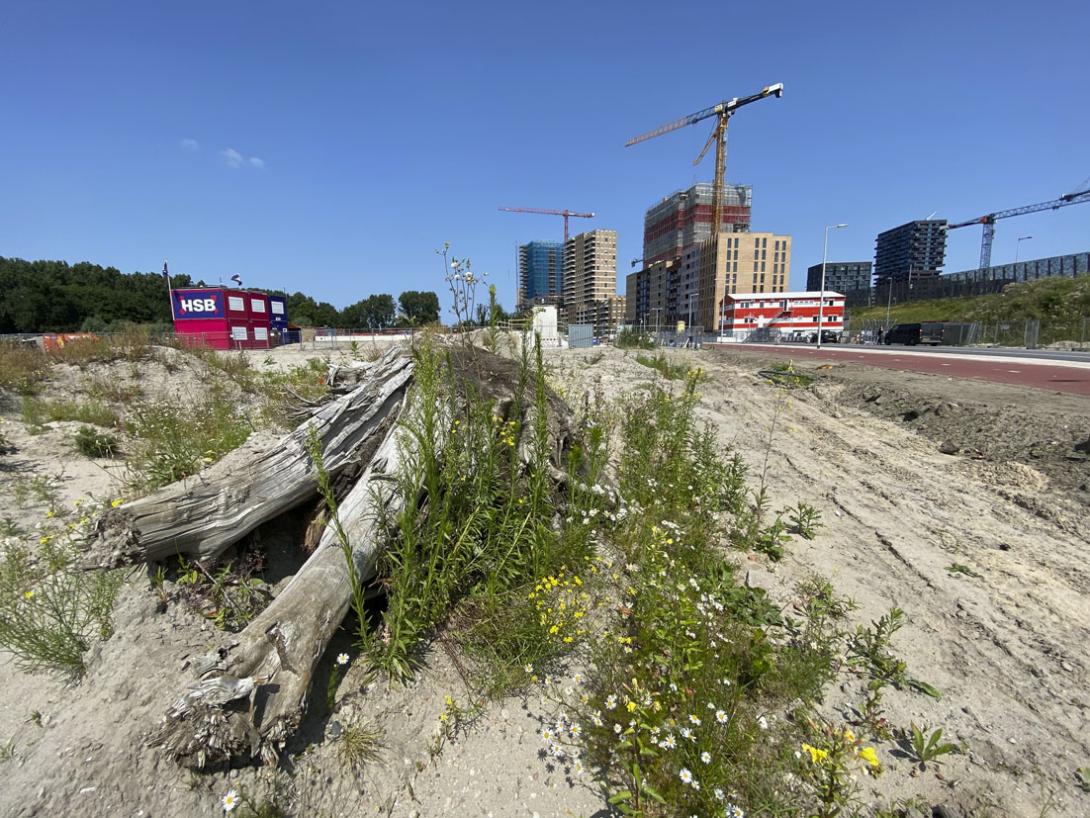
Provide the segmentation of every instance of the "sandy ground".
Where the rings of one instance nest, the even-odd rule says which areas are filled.
[[[744,559],[749,581],[788,601],[795,581],[817,570],[860,604],[852,618],[862,623],[897,605],[909,620],[894,642],[913,674],[943,691],[939,702],[916,693],[892,693],[887,700],[892,721],[940,725],[968,751],[945,759],[942,780],[931,772],[912,778],[891,744],[881,748],[895,794],[960,807],[963,815],[1082,817],[1090,813],[1090,798],[1075,788],[1073,770],[1090,763],[1087,717],[1090,650],[1085,518],[1087,465],[1078,446],[1090,435],[1086,402],[1057,403],[1009,386],[981,392],[979,384],[936,386],[935,379],[858,368],[822,370],[819,384],[784,394],[757,376],[758,361],[699,352],[709,376],[699,411],[757,472],[768,458],[768,486],[778,508],[802,499],[819,507],[826,525],[813,542],[793,542],[783,563]],[[284,771],[245,769],[196,777],[145,748],[143,738],[191,677],[190,663],[223,635],[179,604],[157,614],[147,575],[133,569],[118,600],[117,633],[92,656],[89,675],[78,685],[19,672],[7,655],[0,655],[0,743],[12,739],[15,757],[0,764],[0,816],[75,815],[180,816],[219,814],[219,798],[231,787],[275,796],[299,815],[484,816],[605,816],[605,803],[589,784],[545,766],[537,730],[552,709],[544,696],[498,702],[433,759],[434,736],[445,695],[464,698],[464,688],[449,658],[436,646],[421,677],[410,688],[361,687],[357,669],[340,684],[334,713],[313,706]],[[0,427],[18,450],[3,460],[20,466],[0,471],[0,512],[31,523],[42,507],[15,505],[12,482],[35,475],[59,479],[65,497],[111,494],[111,474],[71,453],[63,423],[39,436],[27,436],[9,404]],[[629,355],[611,349],[550,352],[548,363],[569,394],[586,388],[616,397],[659,377]],[[387,733],[381,759],[356,776],[341,768],[332,736],[347,725],[380,723]],[[294,531],[285,521],[261,530],[277,589],[299,560]],[[987,422],[1005,407],[1020,411],[1020,429],[1057,442],[1051,449],[1000,445],[1004,435],[987,434]],[[316,356],[309,350],[275,351],[268,367]],[[908,421],[894,411],[902,400],[932,409]],[[855,692],[849,684],[831,694],[828,707],[839,709]],[[1066,461],[1057,431],[1070,426],[1073,458]],[[947,571],[954,562],[970,567],[972,576]],[[346,634],[327,655],[351,648]],[[28,721],[35,710],[42,714],[42,727]]]
[[[929,774],[906,780],[903,763],[885,747],[882,760],[905,786],[896,792],[960,806],[970,815],[1090,815],[1090,798],[1075,787],[1074,770],[1089,762],[1087,669],[1090,665],[1090,572],[1087,568],[1086,485],[1089,475],[1084,450],[1090,431],[1090,401],[998,385],[941,379],[859,367],[817,370],[820,381],[808,390],[781,391],[755,375],[763,362],[753,356],[675,352],[676,357],[704,367],[709,375],[699,409],[725,446],[732,446],[757,470],[768,456],[768,488],[778,508],[803,500],[819,507],[826,525],[813,542],[795,541],[781,565],[754,563],[749,576],[779,599],[789,599],[792,584],[815,570],[860,604],[852,618],[866,622],[897,605],[909,620],[894,642],[913,674],[942,690],[939,702],[918,694],[896,694],[889,699],[891,721],[941,726],[969,750],[945,762],[944,782]],[[631,388],[650,373],[630,355],[609,351],[573,351],[552,359],[561,376],[611,395]],[[898,400],[906,411],[932,407],[924,435],[900,414]],[[948,571],[954,562],[969,567],[972,576]],[[1002,431],[992,424],[1002,415],[1010,425]],[[939,448],[967,450],[968,454],[944,454]],[[944,401],[955,405],[933,414]]]

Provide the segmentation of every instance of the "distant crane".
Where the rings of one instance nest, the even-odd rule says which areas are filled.
[[[569,237],[569,217],[588,218],[594,218],[596,214],[592,212],[590,213],[583,213],[572,211],[567,209],[559,210],[551,209],[529,208],[499,207],[498,210],[506,212],[527,213],[559,216],[563,217],[564,231],[564,238],[565,244]]]
[[[980,224],[984,226],[979,263],[979,269],[983,270],[991,267],[991,253],[995,232],[995,224],[997,220],[1049,210],[1054,210],[1071,205],[1090,202],[1090,188],[1076,192],[1065,194],[1054,200],[986,214],[980,217],[947,226],[949,230]]]
[[[693,165],[700,164],[714,140],[716,146],[716,162],[713,189],[713,219],[712,232],[713,246],[716,256],[713,270],[718,270],[718,241],[722,223],[722,208],[725,173],[727,128],[730,117],[741,107],[771,96],[782,97],[784,84],[777,83],[764,87],[760,92],[741,98],[735,97],[679,119],[631,139],[625,143],[625,148],[696,123],[711,117],[717,117],[716,125]]]

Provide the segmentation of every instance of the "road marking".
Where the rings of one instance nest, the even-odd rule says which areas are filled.
[[[941,363],[941,366],[951,366],[951,364],[949,363]]]
[[[1019,373],[1022,371],[1018,370],[1007,370],[1008,372],[1013,373]]]

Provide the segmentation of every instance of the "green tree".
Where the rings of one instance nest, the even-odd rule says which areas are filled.
[[[440,309],[438,295],[431,291],[404,291],[399,297],[399,301],[401,316],[405,323],[417,326],[439,322]]]

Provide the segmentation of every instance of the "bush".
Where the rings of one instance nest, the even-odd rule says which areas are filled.
[[[77,450],[88,458],[113,458],[119,453],[120,446],[116,436],[106,433],[97,431],[89,426],[82,426],[75,434],[74,438]]]
[[[84,656],[94,638],[108,638],[112,633],[112,609],[122,578],[121,572],[84,571],[75,565],[75,552],[65,545],[58,545],[53,534],[41,534],[39,555],[34,555],[24,546],[9,545],[0,558],[0,647],[14,654],[18,665],[26,671],[53,670],[77,677],[85,671]]]
[[[642,349],[653,349],[656,345],[652,336],[648,333],[642,333],[630,328],[625,328],[618,333],[614,341],[614,347],[625,349],[631,348]]]

